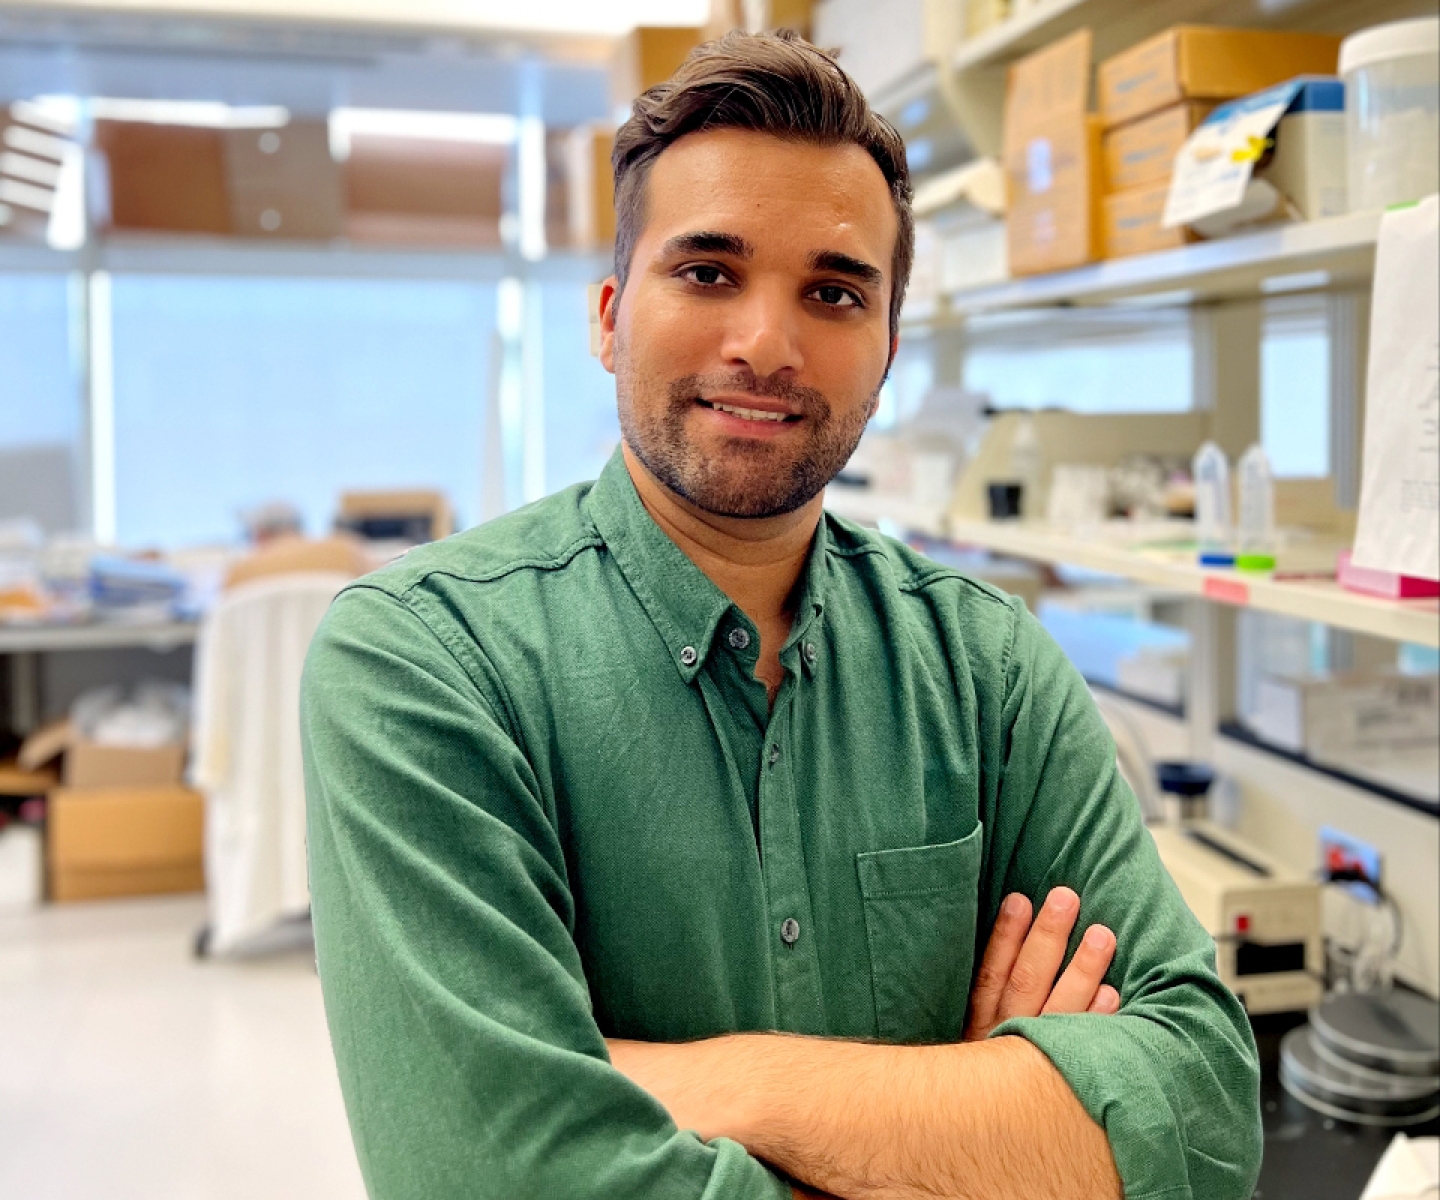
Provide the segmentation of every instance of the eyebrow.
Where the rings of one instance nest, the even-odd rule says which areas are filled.
[[[666,242],[662,250],[662,258],[695,254],[718,254],[744,260],[753,258],[755,248],[745,239],[737,235],[712,231],[699,231],[679,235]]]
[[[818,251],[809,256],[808,265],[812,271],[835,273],[848,276],[869,285],[878,287],[883,282],[884,276],[880,269],[870,264],[843,253],[832,251]]]

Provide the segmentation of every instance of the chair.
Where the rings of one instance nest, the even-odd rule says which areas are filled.
[[[190,781],[206,798],[205,858],[209,924],[197,939],[196,954],[229,954],[309,910],[305,839],[305,804],[299,729],[300,678],[308,645],[335,595],[354,575],[349,572],[300,570],[251,578],[226,590],[201,625],[195,653]]]

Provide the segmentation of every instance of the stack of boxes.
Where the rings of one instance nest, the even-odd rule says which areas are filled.
[[[1107,257],[1120,257],[1176,247],[1194,238],[1186,228],[1164,229],[1161,224],[1176,154],[1192,132],[1215,106],[1303,74],[1334,74],[1340,38],[1324,35],[1187,26],[1177,26],[1101,63],[1098,70],[1098,110],[1105,129],[1103,151],[1106,194],[1103,203],[1103,236]]]
[[[1010,270],[1013,275],[1031,275],[1078,267],[1102,257],[1102,233],[1099,217],[1101,190],[1099,123],[1089,112],[1092,34],[1085,28],[1017,62],[1009,71],[1006,90],[1002,157],[1008,195],[1007,248]]]
[[[32,733],[20,750],[18,764],[22,770],[39,771],[63,755],[59,786],[48,791],[46,858],[49,898],[58,902],[200,890],[204,888],[203,855],[204,797],[182,784],[186,752],[182,743],[143,748],[105,745],[87,739],[68,721]]]

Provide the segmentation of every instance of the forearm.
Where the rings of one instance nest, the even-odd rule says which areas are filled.
[[[1105,1132],[1091,1120],[1044,1054],[1019,1038],[998,1038],[982,1043],[919,1047],[901,1047],[772,1035],[739,1035],[686,1046],[617,1048],[616,1064],[662,1098],[682,1127],[693,1128],[704,1138],[729,1137],[799,1181],[847,1200],[937,1200],[1098,1200],[1122,1195]]]

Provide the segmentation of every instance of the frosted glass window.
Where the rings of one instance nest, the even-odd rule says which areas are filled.
[[[70,347],[70,282],[67,276],[54,273],[0,274],[0,519],[27,517],[49,532],[65,531],[84,523],[75,503],[82,464],[81,440],[83,419],[80,384]]]
[[[1007,318],[974,324],[965,363],[965,386],[986,395],[995,409],[1058,409],[1087,413],[1178,412],[1193,408],[1193,365],[1188,319],[1182,314],[1161,310],[1115,318],[1085,314],[1069,322],[1057,314],[1044,314],[1041,321]]]
[[[113,279],[116,518],[120,544],[176,545],[233,541],[239,532],[237,513],[264,502],[285,501],[298,507],[311,534],[329,531],[341,490],[433,487],[448,494],[461,527],[479,520],[488,365],[496,319],[494,286],[464,282],[126,275]]]
[[[542,311],[545,490],[549,494],[580,481],[596,478],[620,439],[614,379],[590,353],[587,289],[584,283],[547,283],[540,285]]]
[[[1273,301],[1266,311],[1261,353],[1261,440],[1277,477],[1323,477],[1330,474],[1330,448],[1329,339],[1323,302],[1303,297],[1297,305]]]

